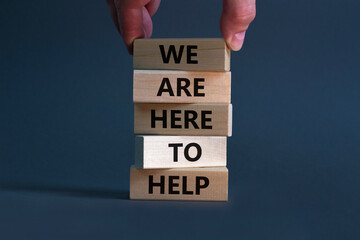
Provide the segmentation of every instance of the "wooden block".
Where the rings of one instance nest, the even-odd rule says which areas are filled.
[[[142,70],[134,70],[133,102],[154,103],[230,103],[231,89],[231,72],[212,72],[190,71]]]
[[[214,168],[188,168],[166,169],[138,169],[131,166],[130,173],[130,199],[169,200],[182,200],[205,201],[228,201],[228,170],[226,167]]]
[[[226,137],[218,137],[210,136],[212,137],[186,136],[136,136],[135,147],[135,167],[138,168],[150,169],[155,168],[175,168],[198,167],[215,167],[226,166]]]
[[[169,70],[199,70],[222,71],[230,71],[230,50],[228,49],[224,40],[219,38],[201,39],[192,39],[137,39],[134,43],[134,69],[146,69]]]
[[[201,136],[231,136],[232,132],[232,104],[144,104],[136,103],[134,111],[134,133],[140,135],[145,134],[162,135],[179,135],[192,136],[196,135]]]

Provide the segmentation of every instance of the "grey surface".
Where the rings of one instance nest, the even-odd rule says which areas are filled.
[[[133,112],[132,97],[132,61],[113,26],[104,1],[14,1],[4,0],[0,5],[0,187],[0,239],[186,239],[359,239],[359,177],[360,135],[359,30],[359,1],[339,1],[258,1],[258,15],[248,32],[244,49],[240,52],[232,55],[232,101],[234,108],[233,137],[228,140],[228,167],[230,172],[229,203],[156,202],[128,201],[129,169],[134,159]],[[154,19],[154,37],[220,37],[219,23],[221,4],[220,0],[196,1],[174,1],[164,1]]]

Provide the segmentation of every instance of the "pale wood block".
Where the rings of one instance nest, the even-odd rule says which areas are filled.
[[[145,135],[149,134],[154,135],[162,135],[209,136],[231,136],[232,132],[232,104],[146,104],[136,103],[134,110],[134,133],[140,135]]]
[[[189,136],[136,136],[135,145],[135,167],[138,168],[150,169],[157,168],[176,168],[199,167],[215,167],[226,166],[226,145],[227,137],[217,137],[213,136],[209,137]]]
[[[165,169],[140,169],[131,167],[130,172],[130,199],[157,200],[182,200],[205,201],[228,201],[228,170],[226,167],[212,168],[187,168]]]
[[[189,39],[137,39],[134,43],[134,69],[155,69],[159,70],[163,69],[172,70],[199,70],[222,71],[230,71],[230,51],[227,47],[224,39],[219,38],[197,39],[187,38]]]
[[[230,103],[231,93],[231,72],[212,72],[190,71],[177,71],[155,70],[134,70],[133,100],[135,102],[150,103]]]

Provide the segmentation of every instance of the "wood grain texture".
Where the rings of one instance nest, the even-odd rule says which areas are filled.
[[[157,168],[177,168],[200,167],[215,167],[226,166],[226,147],[227,139],[226,137],[182,136],[147,136],[136,136],[135,147],[135,167],[138,168],[150,169]]]
[[[157,200],[182,200],[205,201],[228,201],[228,170],[226,167],[214,168],[188,168],[166,169],[138,169],[131,166],[130,173],[130,199]]]
[[[177,71],[155,70],[134,70],[133,95],[133,101],[141,103],[227,103],[229,104],[231,100],[231,72],[212,72],[190,71]],[[187,84],[190,86],[183,90],[181,89]]]
[[[232,132],[232,104],[146,104],[136,103],[134,110],[134,133],[140,135],[165,135],[206,136],[231,136]],[[160,120],[153,121],[155,118],[163,118]],[[193,119],[193,121],[189,121],[189,119]]]
[[[134,69],[180,70],[188,70],[221,71],[230,71],[230,50],[228,49],[224,40],[220,38],[197,39],[195,38],[182,39],[137,39],[134,43]],[[179,63],[175,63],[174,58],[171,58],[168,63],[164,63],[164,62],[159,45],[163,45],[167,54],[170,45],[173,45],[178,53],[182,45],[184,46],[181,60]],[[190,58],[197,61],[197,64],[189,64],[187,61],[187,46],[196,46],[196,49],[192,49],[191,52],[197,55]]]

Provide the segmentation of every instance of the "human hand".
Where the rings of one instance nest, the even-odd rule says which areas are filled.
[[[133,41],[138,38],[151,38],[153,27],[151,18],[156,12],[160,4],[160,0],[107,0],[113,20],[130,54],[132,54],[133,46]],[[246,30],[255,17],[256,9],[255,4],[255,0],[223,0],[223,10],[220,22],[220,28],[223,36],[227,44],[230,49],[236,51],[240,50],[243,44]]]

